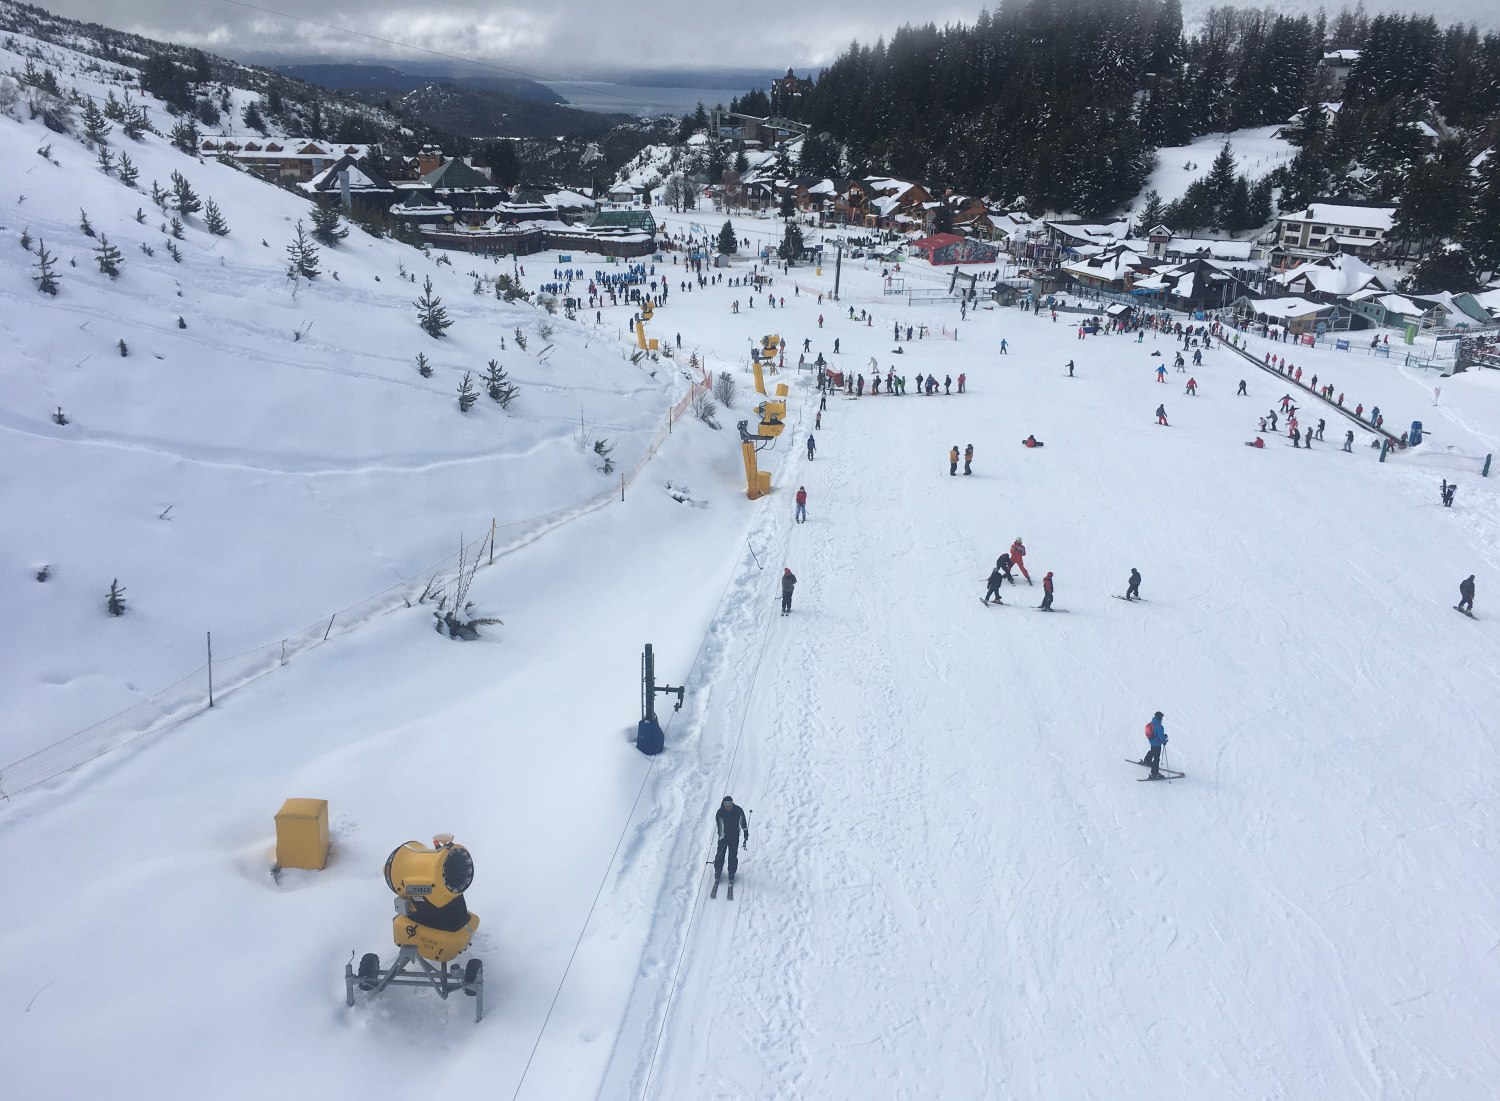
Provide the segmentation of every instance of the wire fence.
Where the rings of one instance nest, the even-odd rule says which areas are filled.
[[[465,543],[459,551],[387,589],[322,618],[285,638],[224,658],[214,657],[170,686],[86,728],[0,768],[0,794],[13,795],[43,783],[150,734],[161,732],[206,711],[218,700],[309,651],[347,635],[390,612],[423,605],[452,607],[460,578],[536,541],[547,533],[617,500],[623,500],[626,489],[637,479],[671,433],[673,424],[691,411],[694,399],[711,390],[711,375],[701,366],[687,393],[672,406],[636,464],[607,490],[553,512],[501,525],[495,523],[482,539]]]

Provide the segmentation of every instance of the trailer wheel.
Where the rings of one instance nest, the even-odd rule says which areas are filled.
[[[483,965],[480,959],[472,959],[467,962],[464,972],[464,993],[468,996],[473,997],[477,995],[477,986],[483,983]]]
[[[377,983],[380,967],[378,954],[373,953],[366,953],[361,958],[357,969],[358,983],[360,989],[366,991],[372,990]]]

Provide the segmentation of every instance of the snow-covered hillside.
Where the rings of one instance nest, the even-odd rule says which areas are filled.
[[[1166,147],[1156,150],[1157,163],[1141,194],[1154,189],[1164,204],[1181,198],[1191,183],[1206,176],[1225,141],[1229,143],[1236,162],[1236,172],[1247,176],[1252,183],[1286,165],[1296,153],[1295,146],[1276,134],[1284,127],[1272,125],[1203,136],[1183,146]]]
[[[513,267],[474,257],[432,257],[357,230],[322,254],[317,278],[289,279],[287,248],[311,204],[227,166],[187,157],[150,132],[134,143],[116,125],[105,141],[116,164],[127,155],[139,174],[134,188],[102,170],[92,149],[27,117],[25,98],[0,120],[0,156],[10,168],[0,206],[0,329],[3,333],[0,514],[7,517],[0,566],[11,630],[0,677],[9,719],[0,733],[0,763],[15,760],[177,681],[202,665],[206,630],[221,657],[273,642],[408,579],[500,526],[568,507],[611,488],[591,444],[607,439],[622,470],[634,467],[684,383],[672,363],[629,362],[622,314],[599,328],[496,299],[490,278]],[[174,211],[152,204],[153,182],[168,190],[173,172],[224,213],[228,235],[209,233],[203,210],[184,216],[182,240],[169,236]],[[86,57],[47,46],[61,83],[100,101],[111,87]],[[413,303],[428,277],[454,324],[440,340],[421,331]],[[482,378],[493,358],[521,392],[507,412],[483,395]],[[56,258],[57,295],[39,294],[36,276],[41,248]],[[114,579],[127,588],[128,615],[104,617],[104,597]],[[100,273],[95,251],[105,239],[122,253],[116,278]],[[467,416],[457,409],[457,387],[468,372],[482,396]],[[154,127],[169,130],[170,116],[146,99]],[[21,54],[0,49],[0,68],[22,67]],[[431,378],[418,374],[418,354],[431,361]]]
[[[1077,337],[1071,315],[907,306],[882,292],[879,264],[853,261],[841,271],[843,302],[831,303],[832,268],[774,276],[784,309],[727,282],[674,294],[655,324],[734,362],[767,331],[851,371],[966,376],[966,395],[830,397],[821,422],[806,372],[795,379],[787,433],[760,457],[775,491],[747,502],[736,435],[684,420],[622,504],[590,513],[479,574],[476,599],[504,611],[505,630],[474,645],[440,640],[415,608],[308,654],[197,720],[2,805],[0,847],[10,878],[52,904],[15,907],[0,933],[7,1086],[79,1099],[118,1092],[122,1065],[166,1095],[258,1098],[293,1077],[305,1091],[341,1096],[355,1074],[400,1092],[491,1088],[518,1098],[749,1097],[1406,1098],[1481,1101],[1500,1072],[1496,790],[1494,581],[1500,561],[1495,482],[1477,477],[1478,458],[1500,438],[1500,389],[1491,376],[1442,379],[1366,353],[1274,346],[1399,426],[1420,416],[1437,444],[1380,464],[1363,431],[1350,455],[1337,450],[1343,423],[1303,396],[1304,420],[1328,416],[1327,438],[1312,449],[1242,447],[1288,384],[1222,347],[1188,374],[1154,380],[1171,338]],[[472,848],[489,1012],[401,989],[344,1009],[342,967],[353,951],[392,955],[382,861],[399,842],[444,828]],[[334,860],[325,872],[269,877],[271,816],[285,795],[326,796],[334,809]],[[663,755],[647,761],[625,739],[638,709],[638,652],[654,642],[660,679],[688,688]],[[340,513],[381,550],[458,514],[441,493],[384,508],[384,489]],[[734,902],[707,898],[712,812],[726,791],[754,812]],[[1162,709],[1181,782],[1140,784],[1141,724]],[[1036,586],[1005,587],[1003,609],[978,603],[993,558],[1021,535]],[[571,452],[543,443],[524,469],[570,478]],[[369,558],[322,529],[315,550],[356,572]],[[283,600],[284,570],[247,580],[242,602]],[[242,501],[283,484],[268,458],[243,474]],[[64,624],[64,643],[131,626],[129,617]],[[1459,578],[1478,574],[1477,622],[1451,611]],[[948,476],[948,447],[976,445],[974,477]],[[774,612],[784,565],[800,578],[790,617]],[[893,326],[925,323],[958,337],[893,341]],[[4,435],[61,450],[44,421]],[[107,439],[82,473],[134,457]],[[1144,573],[1143,604],[1116,600],[1133,565]],[[776,222],[736,218],[742,236],[771,240]],[[1034,610],[1050,570],[1062,614]],[[946,275],[912,262],[907,285],[938,285]],[[408,331],[406,305],[392,302],[386,341]],[[1437,503],[1438,476],[1462,483],[1452,510]],[[791,493],[809,489],[809,522],[792,523]],[[409,472],[364,469],[369,486],[400,484]],[[237,389],[247,420],[287,438]],[[443,407],[424,428],[443,440],[456,411]],[[54,452],[19,458],[36,471]]]

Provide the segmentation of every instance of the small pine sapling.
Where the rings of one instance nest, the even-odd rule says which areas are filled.
[[[107,175],[112,174],[116,167],[113,153],[109,149],[108,147],[101,144],[97,147],[96,162],[102,171]]]
[[[309,279],[314,278],[318,273],[319,251],[314,241],[310,239],[301,220],[296,225],[296,237],[286,250],[290,263],[290,274]]]
[[[197,155],[200,137],[196,123],[189,119],[183,119],[176,124],[171,131],[169,139],[176,148],[189,155]]]
[[[525,334],[518,326],[514,331],[514,338],[517,345],[524,352],[527,347],[527,340]]]
[[[154,255],[154,249],[149,245],[144,242],[141,242],[140,246],[142,253],[149,257]]]
[[[440,338],[453,322],[448,317],[439,297],[434,294],[430,277],[425,277],[423,288],[423,294],[414,304],[418,312],[420,327],[432,337]]]
[[[123,258],[119,249],[108,242],[107,235],[100,235],[99,243],[94,250],[96,263],[101,273],[107,275],[112,279],[116,278],[119,273],[119,266]]]
[[[121,122],[125,116],[124,106],[116,96],[112,88],[107,91],[106,99],[102,110],[105,117],[114,122]]]
[[[170,257],[177,263],[181,263],[183,259],[181,251],[173,240],[166,240],[165,247]]]
[[[146,216],[141,208],[138,207],[134,217],[136,222],[139,224],[144,224],[146,220]]]
[[[148,117],[144,107],[133,102],[127,92],[123,106],[123,117],[120,121],[123,133],[130,139],[134,141],[139,141],[143,133],[150,129]]]
[[[477,400],[478,393],[473,386],[470,373],[466,372],[458,388],[458,404],[462,413],[468,413]]]
[[[52,568],[50,564],[44,564],[35,575],[36,581],[44,583],[50,579],[52,572]]]
[[[107,600],[107,610],[110,615],[116,617],[122,616],[126,610],[125,588],[118,585],[118,579],[114,579],[111,584]]]
[[[349,235],[349,230],[341,224],[340,211],[335,207],[314,206],[311,216],[313,236],[324,245],[334,247]]]
[[[184,226],[179,216],[173,215],[169,224],[169,232],[172,238],[179,240],[183,239],[184,235]]]
[[[120,182],[129,187],[134,188],[139,176],[139,170],[127,153],[122,152],[118,165],[118,178]]]
[[[52,147],[50,143],[48,145],[38,148],[37,151],[38,155],[42,156],[44,160],[52,161]]]
[[[600,468],[601,473],[608,475],[614,471],[615,465],[610,457],[614,447],[602,438],[594,441],[593,449],[596,455],[603,459],[603,464]]]
[[[230,231],[228,224],[215,200],[208,198],[204,214],[205,227],[213,234],[219,236],[227,236]]]
[[[150,195],[151,201],[161,209],[165,209],[167,195],[154,178],[151,185]]]
[[[192,188],[188,180],[178,171],[174,170],[170,176],[171,186],[172,204],[176,210],[185,215],[194,213],[202,209],[202,203]]]
[[[84,135],[87,141],[96,145],[102,145],[112,128],[105,115],[91,97],[87,97],[82,113],[84,129]]]
[[[485,384],[488,395],[503,408],[507,409],[518,393],[517,387],[509,381],[506,371],[495,359],[489,359],[487,365]]]
[[[22,248],[29,252],[31,249],[32,239],[29,233],[28,229],[23,229],[19,239]]]
[[[59,286],[58,279],[53,269],[56,260],[55,256],[46,250],[44,240],[39,238],[37,244],[37,273],[33,278],[37,280],[39,292],[51,295],[57,295]]]
[[[432,378],[433,369],[425,354],[419,353],[416,357],[416,368],[421,376],[425,378]]]
[[[90,238],[94,238],[96,234],[88,218],[86,211],[80,209],[80,228],[84,235]]]
[[[119,355],[123,358],[128,356],[128,347],[124,339],[122,337],[117,344]]]
[[[52,416],[53,421],[60,426],[65,426],[70,422],[60,405]]]
[[[177,325],[180,330],[184,330],[188,327],[185,320],[181,315],[177,319]]]

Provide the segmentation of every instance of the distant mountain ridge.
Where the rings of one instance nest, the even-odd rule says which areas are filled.
[[[550,88],[529,78],[497,76],[438,76],[380,64],[308,63],[271,66],[276,71],[303,81],[338,91],[367,91],[371,90],[409,92],[436,83],[446,83],[460,88],[504,93],[525,100],[565,105],[566,100]]]

